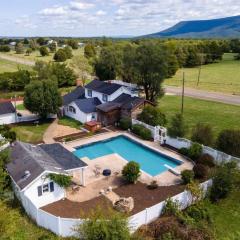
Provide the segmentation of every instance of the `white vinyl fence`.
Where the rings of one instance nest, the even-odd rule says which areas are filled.
[[[79,219],[63,218],[55,216],[42,210],[35,207],[31,200],[25,197],[22,201],[24,207],[29,216],[40,226],[51,231],[60,236],[66,237],[75,236],[76,234],[76,228],[85,220]],[[160,216],[165,205],[165,201],[163,201],[138,213],[134,215],[129,218],[129,227],[132,233],[133,232],[142,225],[147,224],[155,220]],[[178,202],[181,209],[185,209],[187,207],[191,205],[191,193],[185,191],[171,198],[171,199]],[[201,184],[204,194],[207,190],[212,184],[212,180],[209,180]]]

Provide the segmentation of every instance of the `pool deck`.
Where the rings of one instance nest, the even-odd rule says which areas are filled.
[[[121,135],[124,135],[146,146],[155,150],[159,151],[164,154],[175,159],[182,161],[182,164],[173,169],[179,172],[186,169],[193,169],[193,163],[184,158],[180,155],[175,152],[166,149],[160,146],[160,143],[142,140],[129,133],[120,131],[118,132],[111,132],[71,142],[64,144],[64,147],[71,151],[75,151],[75,148],[83,145],[108,139],[114,137]],[[101,181],[105,181],[105,177],[101,175],[96,177],[95,170],[97,166],[101,171],[106,168],[111,169],[114,176],[120,176],[123,166],[127,164],[127,161],[117,154],[111,154],[91,160],[84,158],[81,159],[89,165],[85,172],[86,186],[98,184],[100,188],[102,185]],[[174,174],[169,171],[166,171],[154,177],[142,171],[142,173],[139,180],[144,183],[148,184],[155,180],[157,181],[160,186],[168,186],[180,183],[181,181],[181,177]],[[96,194],[100,190],[96,185],[93,189],[96,189]],[[114,185],[113,188],[118,186]],[[111,184],[109,181],[109,187]],[[99,184],[96,183],[99,182]]]

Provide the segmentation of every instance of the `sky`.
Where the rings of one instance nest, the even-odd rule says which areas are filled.
[[[82,37],[105,36],[138,36],[161,31],[183,20],[194,20],[218,18],[231,16],[240,15],[240,0],[0,0],[0,36],[63,36]]]

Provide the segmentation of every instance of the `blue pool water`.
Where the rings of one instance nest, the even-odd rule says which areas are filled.
[[[78,147],[74,153],[77,157],[81,158],[83,157],[87,157],[91,160],[100,157],[111,154],[116,153],[128,161],[134,161],[139,163],[142,170],[151,175],[155,176],[167,170],[167,168],[163,165],[166,164],[172,167],[175,167],[181,164],[181,162],[151,149],[127,137],[123,136],[117,136],[119,137],[112,138],[102,141]]]

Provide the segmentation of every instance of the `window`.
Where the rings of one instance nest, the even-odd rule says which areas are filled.
[[[105,102],[109,101],[108,100],[108,95],[104,94],[102,96],[102,100]]]
[[[91,120],[96,120],[96,117],[94,113],[93,113],[91,118],[93,119]]]
[[[89,90],[88,88],[87,93],[88,97],[92,97],[92,90]]]
[[[45,184],[41,186],[38,186],[37,190],[38,192],[38,196],[42,196],[42,195],[50,192],[54,192],[54,183],[52,182]]]
[[[69,112],[71,112],[75,114],[76,113],[76,109],[72,106],[69,106]]]

